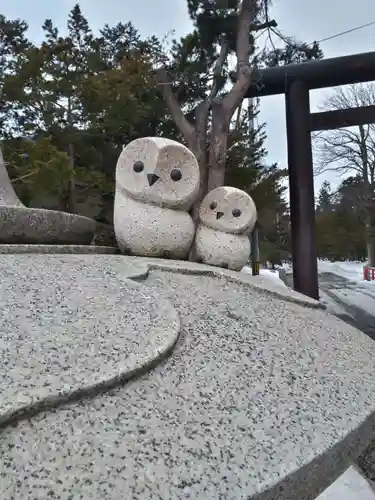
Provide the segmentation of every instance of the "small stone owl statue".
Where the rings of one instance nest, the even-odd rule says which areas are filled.
[[[255,224],[257,217],[256,207],[251,197],[243,191],[236,188],[223,186],[215,189],[206,195],[201,204],[199,212],[199,223],[195,238],[195,248],[198,261],[211,265],[239,271],[245,266],[248,261],[250,253],[250,246],[249,235]]]

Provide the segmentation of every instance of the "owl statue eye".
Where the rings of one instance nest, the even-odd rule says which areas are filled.
[[[241,210],[237,209],[233,209],[232,214],[233,216],[237,218],[241,216]]]
[[[177,181],[181,180],[182,176],[182,175],[181,171],[177,169],[173,169],[171,172],[170,176],[173,181]]]
[[[212,202],[210,206],[211,211],[212,210],[215,210],[217,208],[217,204],[216,202]]]
[[[137,161],[133,164],[133,168],[134,172],[139,173],[141,173],[144,169],[144,165],[142,161]]]

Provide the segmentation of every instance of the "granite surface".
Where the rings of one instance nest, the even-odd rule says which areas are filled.
[[[179,318],[171,303],[154,292],[126,279],[115,257],[112,262],[101,255],[68,256],[50,255],[0,255],[1,296],[0,345],[0,424],[39,405],[54,404],[62,399],[112,385],[133,376],[169,352],[177,340],[179,331]]]
[[[126,254],[181,259],[187,258],[194,240],[195,228],[192,218],[188,212],[199,194],[200,170],[196,157],[186,146],[173,140],[162,137],[145,137],[133,140],[123,148],[116,166],[116,184],[114,204],[114,227],[117,243],[122,252]]]
[[[158,269],[168,271],[173,270],[179,273],[191,274],[198,276],[206,275],[214,277],[224,277],[233,282],[251,287],[261,292],[303,305],[306,307],[325,309],[325,306],[319,302],[307,296],[301,294],[287,287],[282,283],[278,284],[260,275],[255,276],[245,273],[241,273],[213,266],[186,261],[144,257],[137,257],[127,256],[123,265],[132,270],[132,278],[136,279],[136,273],[139,272],[139,278],[145,279],[148,275],[148,271]]]
[[[0,244],[0,254],[19,254],[28,253],[51,254],[89,254],[93,253],[98,254],[112,254],[119,253],[119,251],[116,247],[93,245],[41,245],[37,244],[31,245],[23,244]]]
[[[93,239],[95,234],[96,224],[94,220],[83,216],[52,210],[33,208],[29,208],[22,206],[0,206],[0,243],[4,244],[52,244],[75,245],[83,245],[90,244]]]
[[[197,261],[214,266],[240,271],[247,263],[251,252],[249,235],[253,228],[257,219],[257,211],[253,199],[245,192],[234,187],[222,186],[210,191],[204,198],[199,208],[199,223],[196,230],[194,245]]]
[[[234,500],[243,499],[313,499],[349,466],[349,462],[368,442],[374,433],[375,390],[373,345],[365,335],[322,310],[287,301],[258,287],[237,282],[227,276],[201,275],[151,270],[142,285],[146,293],[154,293],[172,302],[180,315],[181,325],[180,338],[170,358],[145,375],[105,394],[65,405],[3,429],[0,442],[0,498],[119,499],[181,500],[189,498]],[[109,262],[119,257],[107,257]]]

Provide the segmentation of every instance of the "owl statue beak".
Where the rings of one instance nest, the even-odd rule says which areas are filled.
[[[224,213],[222,212],[217,212],[216,217],[216,219],[219,219],[224,216]]]
[[[151,186],[158,180],[159,180],[160,177],[157,175],[153,173],[154,174],[147,174],[147,178],[148,180],[149,186]]]

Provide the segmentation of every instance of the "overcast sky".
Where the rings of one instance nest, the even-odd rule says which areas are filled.
[[[293,36],[307,42],[324,39],[335,34],[375,20],[375,0],[358,0],[354,3],[348,0],[317,0],[310,2],[303,0],[274,0],[271,15],[277,20],[279,29],[284,35]],[[190,23],[187,13],[186,0],[81,0],[80,4],[84,14],[94,29],[102,27],[105,23],[114,24],[120,21],[132,21],[144,37],[153,34],[161,37],[174,29],[177,36],[182,36],[190,30]],[[41,36],[41,25],[46,18],[51,18],[60,28],[64,28],[69,11],[77,1],[71,0],[0,0],[0,12],[9,18],[22,18],[28,22],[30,28],[29,37],[37,41]],[[267,146],[270,162],[278,162],[280,166],[285,166],[287,161],[284,102],[284,96],[262,97],[260,120],[267,122]],[[375,50],[375,25],[325,42],[321,44],[325,57],[333,57]],[[330,90],[311,91],[311,111],[317,111],[317,107],[324,99],[324,95]],[[321,177],[317,181],[316,190],[322,181]]]

